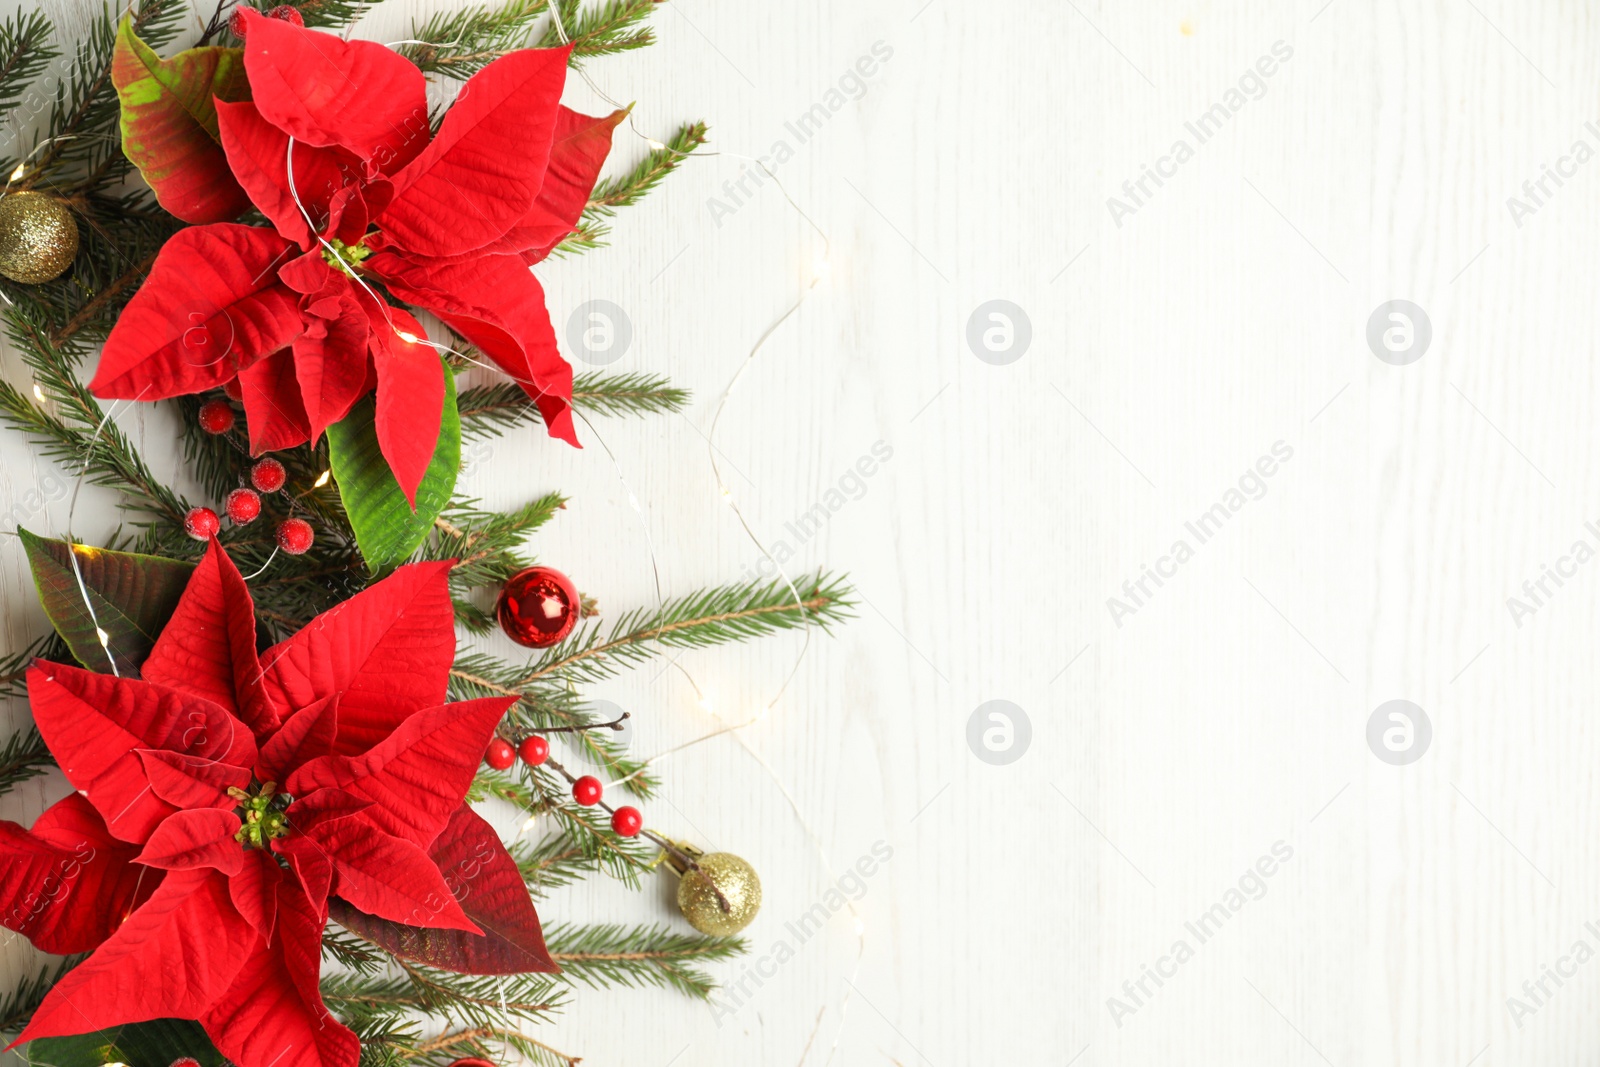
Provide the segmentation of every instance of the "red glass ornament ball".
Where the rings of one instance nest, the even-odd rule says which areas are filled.
[[[314,538],[314,530],[309,522],[298,518],[289,518],[279,525],[276,532],[277,541],[281,549],[291,555],[301,555],[310,549]]]
[[[497,612],[501,627],[512,640],[525,647],[547,648],[565,639],[576,625],[580,612],[580,599],[576,585],[562,573],[549,567],[535,566],[513,575],[506,583],[498,599]]]
[[[638,809],[631,806],[624,806],[617,809],[613,814],[611,822],[613,831],[621,837],[631,838],[637,836],[642,828],[642,816]]]
[[[226,498],[225,509],[230,520],[236,525],[246,525],[258,518],[261,511],[261,500],[255,491],[247,488],[239,488],[230,492]]]
[[[486,750],[484,761],[492,768],[498,770],[508,769],[516,759],[516,751],[509,742],[497,736],[491,740]]]
[[[262,493],[274,493],[282,489],[286,481],[286,471],[282,463],[275,459],[268,457],[260,460],[251,468],[251,481],[255,488]]]
[[[220,519],[213,510],[203,507],[195,507],[187,513],[184,520],[184,528],[189,537],[204,542],[217,534],[220,529]]]
[[[572,790],[573,797],[581,806],[592,806],[600,801],[602,795],[603,787],[599,780],[592,776],[585,775],[579,778],[573,783]]]
[[[462,1058],[453,1062],[449,1067],[496,1067],[496,1065],[486,1060],[479,1058]]]
[[[549,754],[549,744],[546,738],[535,734],[524,739],[518,746],[518,753],[522,759],[528,766],[535,767],[542,765],[547,759]]]
[[[200,409],[198,418],[199,424],[204,431],[213,435],[219,435],[227,432],[235,426],[236,417],[233,408],[226,400],[217,399],[206,402]]]

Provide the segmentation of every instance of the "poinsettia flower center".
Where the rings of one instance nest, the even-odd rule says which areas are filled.
[[[284,837],[289,833],[289,826],[285,811],[292,801],[291,795],[275,793],[276,782],[260,783],[252,793],[237,787],[229,787],[228,795],[240,802],[235,811],[243,824],[234,839],[246,848],[265,849],[272,840]]]
[[[330,237],[322,249],[322,256],[329,266],[350,276],[354,276],[354,269],[371,254],[371,249],[366,247],[359,241],[352,245],[348,245],[336,237]]]

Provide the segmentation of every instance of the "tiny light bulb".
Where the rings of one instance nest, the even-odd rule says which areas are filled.
[[[409,344],[416,344],[421,340],[416,335],[406,331],[401,330],[396,332],[398,337],[403,341]]]
[[[523,824],[521,828],[521,832],[525,832],[533,828],[538,818],[537,814],[529,817]]]
[[[319,476],[313,484],[313,488],[319,488],[325,486],[329,481],[331,477],[331,470],[324,470]]]
[[[19,163],[15,169],[11,172],[9,180],[13,182],[21,180],[26,172],[26,167],[25,163]]]
[[[47,399],[40,385],[36,381],[32,387],[33,394],[38,401],[43,402]]]
[[[102,628],[96,626],[96,634],[99,641],[105,649],[109,647],[109,634]]]
[[[647,138],[647,145],[654,151],[664,151],[668,147],[665,143],[653,138]]]

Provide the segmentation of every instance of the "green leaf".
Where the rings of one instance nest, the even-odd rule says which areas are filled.
[[[93,671],[109,671],[108,651],[122,677],[135,677],[166,620],[170,618],[194,568],[194,564],[162,557],[113,551],[43,538],[19,528],[44,610],[78,661]],[[82,578],[82,590],[71,560],[75,555]],[[96,624],[107,635],[104,648],[96,633]]]
[[[27,1063],[41,1067],[101,1067],[106,1064],[121,1063],[133,1067],[169,1067],[175,1060],[186,1057],[194,1059],[203,1067],[224,1067],[226,1061],[212,1043],[199,1023],[187,1020],[159,1019],[145,1022],[127,1024],[79,1036],[36,1039],[27,1045]]]
[[[250,90],[245,74],[242,49],[211,47],[190,49],[164,61],[134,33],[126,16],[119,27],[110,72],[121,104],[121,128],[124,154],[140,171],[165,209],[190,224],[232,220],[249,207],[249,200],[229,168],[221,145],[214,99],[235,102],[250,99]]]
[[[406,560],[421,544],[453,494],[460,461],[461,431],[454,374],[446,367],[446,392],[439,435],[433,456],[417,492],[414,513],[380,450],[375,429],[375,399],[369,396],[356,405],[345,419],[327,428],[332,472],[363,557],[373,573]]]

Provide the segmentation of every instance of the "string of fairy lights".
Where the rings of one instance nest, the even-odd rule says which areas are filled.
[[[802,615],[807,611],[805,600],[791,576],[756,531],[724,475],[716,443],[717,430],[740,382],[780,329],[795,316],[829,276],[831,243],[824,229],[805,211],[765,161],[730,151],[681,152],[638,129],[632,108],[624,108],[580,66],[575,71],[596,95],[627,114],[627,128],[653,152],[670,152],[681,161],[725,155],[760,168],[792,209],[810,228],[821,244],[811,261],[810,278],[790,305],[764,329],[744,355],[720,396],[705,437],[708,458],[718,498],[728,507],[746,538],[772,564]],[[803,640],[795,659],[774,695],[745,720],[730,723],[717,709],[713,699],[681,661],[681,653],[668,662],[692,687],[699,707],[719,723],[716,728],[645,758],[637,770],[611,784],[619,786],[663,759],[725,735],[731,735],[779,791],[816,854],[826,876],[835,869],[821,835],[809,821],[789,785],[743,735],[744,730],[763,721],[780,703],[808,654],[812,641],[811,626],[802,626]],[[287,147],[288,181],[292,198],[324,250],[347,269],[345,273],[363,287],[384,312],[390,328],[404,344],[421,344],[471,365],[506,373],[474,356],[397,327],[387,311],[387,302],[376,295],[338,249],[320,235],[296,188],[294,177],[294,138]],[[615,452],[586,416],[573,412],[601,446],[643,531],[658,604],[666,603],[659,559],[646,513]],[[850,975],[845,979],[836,1028],[825,1062],[830,1064],[836,1055],[866,949],[866,922],[853,900],[844,898],[858,944]],[[74,550],[69,552],[78,587],[114,674],[118,669],[105,631],[100,628]],[[79,492],[90,463],[87,455],[75,483],[67,521],[67,544],[76,545],[71,532]],[[571,44],[557,3],[548,5],[556,33],[563,44]],[[828,1007],[824,1004],[799,1062],[805,1064]],[[113,404],[91,437],[87,450],[91,455],[100,433],[118,410]],[[545,394],[540,384],[509,374],[513,381]],[[25,173],[26,160],[10,176],[6,189]],[[432,42],[403,40],[388,43],[388,47]],[[275,551],[253,576],[263,573],[277,556]],[[324,471],[315,485],[326,486],[331,472]],[[43,390],[35,383],[34,396],[44,402]],[[529,818],[524,832],[535,822]]]

